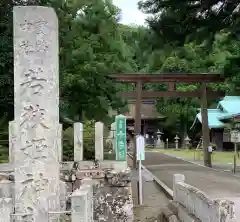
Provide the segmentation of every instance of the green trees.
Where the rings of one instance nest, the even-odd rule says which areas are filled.
[[[1,87],[0,94],[0,116],[6,115],[4,116],[10,117],[7,119],[11,119],[13,116],[13,52],[12,29],[13,29],[12,22],[12,4],[8,1],[5,0],[0,2],[0,12],[1,16],[0,27],[1,32],[0,39],[0,48],[1,46],[0,55],[0,89]]]
[[[161,53],[164,63],[159,59],[153,63],[151,70],[158,70],[172,72],[216,72],[224,73],[227,78],[225,83],[217,84],[210,84],[214,90],[224,90],[229,94],[238,94],[240,88],[239,55],[239,45],[238,41],[239,35],[239,1],[200,1],[202,2],[185,0],[180,2],[173,0],[168,1],[158,0],[141,0],[138,7],[145,13],[149,14],[148,23],[150,28],[154,33],[158,40],[163,45],[155,49],[156,55],[167,46],[168,50]],[[201,106],[196,99],[160,99],[157,104],[158,110],[167,115],[171,121],[173,127],[174,118],[188,125],[192,120],[195,115],[196,108]],[[191,88],[198,87],[191,85],[187,86],[178,84],[177,87],[180,90],[185,90],[189,87]]]
[[[121,99],[116,96],[117,88],[114,82],[108,77],[109,73],[129,71],[133,69],[134,65],[131,61],[131,58],[120,33],[120,29],[118,23],[119,10],[110,1],[99,0],[81,1],[67,0],[44,0],[22,1],[15,1],[11,4],[5,0],[0,3],[1,14],[3,18],[0,23],[2,32],[0,38],[1,49],[0,56],[1,79],[0,82],[1,87],[0,96],[0,114],[8,113],[9,119],[13,119],[13,54],[12,9],[14,5],[32,4],[37,5],[50,6],[56,9],[59,20],[60,63],[60,110],[61,114],[75,120],[79,120],[84,116],[88,119],[102,120],[107,117],[109,107],[116,109],[123,106]]]
[[[121,107],[121,102],[116,96],[116,88],[112,80],[108,77],[109,73],[122,72],[131,69],[127,59],[128,55],[124,48],[124,43],[119,33],[117,19],[118,13],[118,9],[108,1],[88,1],[88,3],[79,5],[67,5],[68,10],[64,9],[58,11],[60,22],[60,47],[61,45],[60,61],[61,97],[69,113],[74,117],[81,118],[83,114],[88,119],[93,119],[100,120],[107,116],[109,106],[115,108]],[[70,14],[66,14],[71,8],[76,9]]]
[[[227,1],[223,4],[219,1],[204,1],[200,3],[185,0],[180,2],[173,0],[168,1],[158,0],[141,0],[140,5],[141,10],[154,14],[149,20],[149,27],[127,26],[118,23],[120,10],[109,0],[85,0],[81,1],[69,0],[38,0],[26,1],[17,0],[11,3],[5,0],[0,3],[1,20],[0,25],[1,32],[0,39],[1,50],[0,55],[0,68],[1,72],[0,81],[0,117],[7,114],[8,120],[13,119],[13,59],[12,6],[19,4],[31,4],[55,7],[59,20],[60,63],[60,114],[74,120],[88,119],[103,120],[107,118],[109,108],[120,109],[125,105],[115,92],[127,89],[121,84],[117,84],[108,77],[109,73],[140,72],[154,73],[161,72],[224,72],[228,78],[225,83],[211,86],[216,90],[221,89],[235,93],[239,92],[240,82],[239,64],[240,60],[239,54],[240,46],[238,42],[238,13],[237,2]],[[195,115],[195,109],[200,106],[196,99],[159,99],[157,103],[157,110],[169,117],[168,127],[185,124],[187,129]],[[149,90],[166,90],[166,85],[161,84],[157,85],[146,85],[145,88]],[[184,91],[193,90],[199,86],[178,84],[177,88]]]
[[[154,13],[148,20],[150,27],[163,43],[171,44],[173,46],[179,46],[183,47],[187,43],[200,44],[205,47],[204,51],[208,51],[208,56],[203,59],[208,61],[207,66],[209,71],[223,71],[228,78],[227,81],[229,89],[234,93],[237,93],[239,86],[239,67],[239,29],[239,1],[211,1],[207,0],[203,1],[195,1],[185,0],[180,2],[173,0],[168,1],[158,0],[143,0],[139,2],[139,6],[142,11],[146,13]]]
[[[213,0],[196,1],[186,0],[181,1],[171,0],[167,1],[161,0],[141,0],[139,3],[140,9],[144,12],[154,14],[148,20],[150,27],[162,37],[162,41],[167,42],[171,41],[183,45],[186,41],[199,40],[214,40],[215,34],[222,30],[227,30],[231,32],[232,36],[238,35],[239,31],[238,27],[239,25],[239,1],[235,1],[225,0],[227,1]]]
[[[182,142],[190,127],[193,122],[196,115],[196,108],[200,106],[199,100],[196,98],[165,98],[163,99],[158,99],[157,106],[158,111],[167,117],[167,121],[165,123],[165,128],[170,129],[171,132],[179,133]],[[168,57],[166,57],[162,66],[159,72],[164,72],[170,73],[172,72],[176,73],[186,72],[184,73],[199,72],[206,72],[206,60],[204,60],[204,53],[202,49],[198,46],[194,44],[187,44],[182,47],[177,48],[170,53]],[[176,86],[178,91],[193,91],[200,87],[196,84],[177,84]],[[202,57],[198,56],[202,53]]]

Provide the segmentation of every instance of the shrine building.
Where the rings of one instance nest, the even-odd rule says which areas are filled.
[[[217,107],[214,109],[208,109],[208,125],[210,132],[210,141],[216,145],[216,149],[220,151],[225,150],[232,150],[234,149],[234,145],[230,140],[230,132],[231,124],[235,123],[240,122],[240,96],[226,96],[222,99],[224,100],[219,101]],[[201,112],[199,108],[199,113],[197,114],[194,122],[192,126],[191,125],[191,130],[198,131],[202,130],[200,126],[202,121],[201,116]]]

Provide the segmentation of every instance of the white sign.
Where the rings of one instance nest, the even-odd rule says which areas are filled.
[[[138,135],[136,139],[137,156],[137,160],[145,160],[145,138],[143,137],[144,136]]]
[[[232,130],[231,133],[231,142],[236,143],[240,143],[240,131],[234,130]]]

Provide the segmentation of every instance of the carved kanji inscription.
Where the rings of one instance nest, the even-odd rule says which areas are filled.
[[[22,202],[22,200],[25,204],[24,208],[24,212],[32,213],[34,210],[34,208],[38,201],[38,197],[42,195],[39,192],[46,190],[49,182],[47,178],[45,177],[44,176],[42,172],[30,173],[25,172],[23,169],[18,170],[25,179],[21,181],[20,182],[23,187],[22,187],[21,191],[18,195],[18,201]],[[22,208],[24,206],[18,205],[18,208]]]
[[[27,214],[22,216],[18,215],[13,215],[13,217],[11,217],[15,220],[13,221],[22,222],[34,222],[34,220],[33,215],[29,215]]]
[[[48,185],[48,181],[49,182],[47,178],[44,177],[43,173],[38,173],[36,178],[34,182],[35,182],[35,187],[37,192],[42,191],[46,189],[47,189]]]
[[[27,157],[28,157],[33,160],[37,160],[41,159],[43,160],[47,158],[47,155],[45,151],[47,150],[46,139],[42,138],[38,139],[33,139],[29,141],[26,141],[26,145],[23,147],[21,149]]]
[[[19,46],[22,51],[19,51],[25,54],[26,55],[30,55],[37,52],[46,52],[48,50],[49,46],[47,41],[43,40],[38,40],[33,44],[29,43],[31,42],[27,40],[23,40],[20,44]]]
[[[20,28],[22,31],[31,32],[36,32],[36,34],[46,34],[48,30],[46,29],[49,29],[48,24],[48,22],[43,20],[35,21],[31,22],[26,20],[21,24],[20,23]]]
[[[35,49],[33,45],[31,44],[30,43],[28,40],[23,40],[20,44],[19,46],[22,51],[20,51],[27,55],[31,54],[35,52]]]
[[[41,107],[37,104],[38,105],[31,105],[24,107],[24,112],[21,117],[22,117],[22,122],[21,120],[20,126],[22,126],[26,128],[27,129],[31,128],[35,128],[39,126],[43,126],[42,127],[47,129],[49,128],[45,123],[45,113],[46,113],[44,109],[40,108]]]
[[[47,41],[43,40],[39,40],[37,41],[36,42],[36,51],[39,52],[46,52],[48,50],[49,46]]]
[[[24,74],[25,79],[24,80],[20,85],[23,87],[23,91],[29,90],[34,94],[41,94],[44,88],[44,83],[45,83],[48,81],[44,78],[40,78],[41,74],[43,74],[43,68],[39,67],[38,68],[32,69],[27,70]]]

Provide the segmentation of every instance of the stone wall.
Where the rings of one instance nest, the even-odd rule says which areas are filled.
[[[118,172],[114,170],[105,170],[105,176],[104,180],[100,184],[100,185],[96,190],[94,194],[95,198],[94,207],[94,218],[96,221],[121,222],[129,222],[133,221],[133,207],[131,191],[130,176],[130,171],[128,170]]]
[[[81,195],[82,188],[87,184],[92,186],[93,204],[93,217],[94,221],[105,222],[133,222],[133,207],[131,185],[130,171],[127,167],[126,163],[120,162],[117,165],[116,161],[104,161],[99,163],[88,161],[82,161],[78,163],[74,162],[63,163],[61,170],[60,196],[61,212],[72,211],[72,207],[71,203],[76,190],[77,194]],[[14,176],[11,174],[0,174],[0,201],[1,209],[4,209],[6,215],[10,215],[10,210],[12,213],[13,201],[13,190]],[[80,200],[79,203],[82,206],[88,205]],[[86,222],[90,220],[82,220]],[[68,217],[63,217],[69,219]]]
[[[132,202],[130,170],[120,162],[118,166],[113,168],[113,162],[117,161],[104,161],[105,164],[96,165],[94,162],[91,166],[89,161],[84,164],[85,161],[79,162],[79,166],[77,163],[73,164],[72,168],[70,167],[71,163],[66,164],[63,173],[62,178],[65,178],[67,185],[67,192],[70,193],[74,190],[80,189],[85,183],[93,185],[93,213],[93,217],[95,221],[112,222],[128,222],[133,221],[133,202]],[[88,165],[88,169],[81,169],[81,167]],[[67,208],[71,208],[69,204]]]

